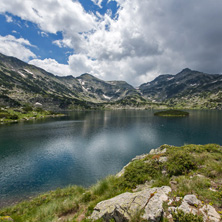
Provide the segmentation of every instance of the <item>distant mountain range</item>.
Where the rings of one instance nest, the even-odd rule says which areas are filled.
[[[152,81],[141,85],[138,90],[124,81],[104,81],[86,73],[76,78],[72,76],[60,77],[52,74],[42,69],[24,62],[16,58],[6,56],[0,53],[0,106],[21,106],[27,104],[33,105],[40,102],[45,109],[84,109],[93,108],[97,109],[106,108],[164,108],[168,107],[197,108],[211,108],[222,109],[222,75],[216,74],[208,74],[191,70],[187,68],[175,75],[168,74],[159,76]]]
[[[165,74],[167,75],[161,75],[156,78],[152,81],[141,85],[139,88],[142,94],[148,98],[154,98],[161,101],[171,98],[184,96],[189,95],[197,95],[204,92],[217,92],[222,89],[222,75],[216,74],[208,74],[196,71],[191,70],[187,68],[175,75]]]

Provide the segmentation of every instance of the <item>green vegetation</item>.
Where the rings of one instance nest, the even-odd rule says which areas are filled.
[[[173,153],[170,153],[168,157],[168,160],[166,165],[169,175],[171,176],[176,175],[174,176],[186,174],[191,170],[193,170],[197,168],[195,161],[195,159],[189,152],[181,150],[177,150]]]
[[[72,186],[62,189],[58,189],[45,194],[39,196],[35,198],[30,201],[25,201],[14,206],[1,210],[0,211],[0,216],[6,216],[10,215],[16,222],[35,221],[39,221],[43,222],[56,220],[54,219],[59,218],[67,219],[67,221],[76,221],[76,219],[82,215],[85,217],[91,214],[95,205],[102,200],[115,196],[121,193],[120,188],[119,190],[117,184],[117,180],[113,175],[99,182],[94,186],[89,189],[84,189],[86,188],[76,186]]]
[[[203,218],[201,216],[192,214],[193,213],[189,213],[185,214],[182,210],[178,210],[175,214],[175,212],[172,213],[174,221],[179,222],[203,222]]]
[[[0,108],[0,123],[5,123],[14,122],[31,120],[44,118],[54,116],[52,117],[59,116],[63,116],[63,114],[61,114],[50,111],[43,110],[41,107],[38,107],[34,108],[26,104],[24,107],[16,108]]]
[[[182,111],[178,110],[165,110],[167,111],[162,111],[154,113],[155,116],[170,117],[182,117],[189,116],[189,113],[187,112]]]
[[[163,167],[162,164],[154,159],[150,159],[145,161],[136,160],[131,163],[127,168],[126,166],[125,172],[122,178],[120,178],[120,186],[125,189],[130,189],[135,188],[138,184],[142,184],[146,182],[146,181],[150,181],[152,179],[158,179],[162,176],[161,171]]]
[[[135,188],[139,189],[139,184],[153,187],[166,185],[171,186],[172,191],[169,195],[171,199],[178,197],[183,197],[188,194],[194,194],[204,203],[212,205],[216,208],[218,212],[222,212],[222,147],[216,144],[196,145],[191,144],[180,147],[165,145],[160,147],[161,152],[166,149],[166,152],[145,155],[142,159],[137,159],[133,161],[125,168],[125,172],[119,178],[115,176],[110,176],[100,181],[94,186],[87,188],[72,186],[62,189],[58,189],[39,196],[29,201],[25,201],[13,206],[0,210],[0,216],[10,216],[15,222],[38,221],[45,222],[58,221],[90,221],[87,217],[91,215],[96,204],[102,201],[110,198],[127,191],[131,192]],[[185,222],[194,221],[199,222],[203,221],[201,217],[177,211],[173,216],[174,221]],[[144,221],[135,215],[131,221]],[[178,207],[181,202],[175,202],[171,204]],[[161,221],[168,221],[165,217]],[[138,211],[138,216],[142,213]],[[167,206],[167,202],[163,203]]]

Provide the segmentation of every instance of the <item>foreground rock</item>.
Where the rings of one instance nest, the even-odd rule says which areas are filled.
[[[216,211],[214,207],[210,205],[205,205],[199,210],[201,211],[203,215],[204,221],[208,221],[209,220],[215,222],[221,222],[222,220],[220,216]]]
[[[203,217],[203,221],[206,222],[210,221],[213,222],[219,222],[221,221],[221,217],[220,216],[217,212],[213,206],[207,205],[203,205],[200,200],[199,201],[195,195],[186,195],[183,199],[181,205],[178,207],[169,207],[168,210],[170,212],[175,211],[173,212],[177,212],[177,210],[181,210],[185,213],[191,213],[195,215],[200,215]],[[169,215],[168,218],[170,218],[173,216]],[[170,201],[171,203],[171,200]]]
[[[159,222],[163,215],[164,211],[162,206],[164,201],[168,201],[168,193],[171,192],[171,188],[167,186],[165,186],[158,188],[148,188],[136,193],[131,193],[127,192],[117,196],[111,199],[103,201],[97,204],[91,216],[91,219],[96,220],[102,218],[107,222],[113,219],[117,222],[130,221],[135,214],[139,212],[145,210],[142,214],[142,218],[149,221],[155,221]]]
[[[173,200],[168,198],[168,194],[172,191],[170,187],[165,186],[158,188],[146,188],[139,192],[131,193],[127,192],[110,199],[101,202],[96,205],[90,219],[97,220],[103,218],[107,222],[113,219],[117,222],[124,222],[131,221],[135,216],[140,217],[146,221],[153,222],[160,222],[163,217],[167,217],[170,222],[174,221],[171,213],[181,210],[186,214],[191,213],[195,215],[201,215],[204,222],[220,222],[221,218],[215,209],[215,208],[209,205],[203,205],[200,200],[199,201],[195,195],[187,195],[183,198],[177,197]],[[181,201],[180,207],[173,207],[171,204],[176,201],[177,202]],[[164,211],[163,206],[164,202],[168,203],[167,211]]]

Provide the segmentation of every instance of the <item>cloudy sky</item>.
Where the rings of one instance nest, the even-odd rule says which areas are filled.
[[[29,63],[42,67],[48,71],[60,76],[67,75],[79,76],[83,73],[90,73],[103,80],[125,80],[135,86],[153,79],[160,74],[168,73],[175,74],[187,67],[209,73],[222,73],[222,0],[216,0],[90,0],[0,0],[0,51],[4,54],[17,57]]]

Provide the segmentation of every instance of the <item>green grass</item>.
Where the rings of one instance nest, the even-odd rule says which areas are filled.
[[[40,108],[34,108],[25,106],[24,108],[11,108],[5,109],[7,108],[1,108],[0,111],[0,122],[5,123],[13,122],[17,122],[25,120],[39,119],[51,116],[62,116],[63,114],[56,113],[51,111],[47,111]]]
[[[203,217],[198,215],[195,215],[191,213],[186,213],[186,214],[181,210],[176,211],[178,212],[172,212],[173,217],[174,221],[179,222],[203,222]]]
[[[138,184],[150,183],[150,187],[169,185],[172,180],[176,181],[176,185],[172,187],[171,198],[175,198],[177,196],[182,197],[188,194],[194,194],[203,202],[213,205],[218,211],[222,211],[222,147],[216,144],[200,145],[190,145],[179,147],[164,145],[160,148],[167,148],[167,152],[163,154],[147,155],[144,159],[132,161],[125,170],[125,173],[119,178],[111,176],[99,181],[91,187],[87,188],[76,186],[72,186],[62,189],[58,189],[38,196],[29,201],[25,201],[13,206],[0,210],[0,216],[10,216],[16,222],[29,222],[36,221],[47,222],[56,221],[60,218],[64,221],[78,221],[80,217],[82,221],[90,221],[87,217],[91,215],[96,204],[102,201],[113,197],[127,191],[131,192]],[[192,221],[202,221],[197,217],[192,217],[192,215],[183,215],[179,212],[173,216],[180,218],[176,221]],[[138,215],[132,216],[132,221],[144,221],[137,216],[141,214],[138,210]],[[159,161],[162,156],[166,156],[168,161],[164,162]],[[167,174],[161,174],[162,170],[166,170]],[[167,221],[167,219],[162,218],[162,221]],[[213,192],[210,188],[214,189]]]
[[[187,151],[185,150],[175,150],[175,152],[170,152],[168,156],[168,160],[166,165],[167,169],[168,172],[170,176],[177,176],[179,175],[186,174],[191,170],[193,170],[197,168],[194,156]]]

